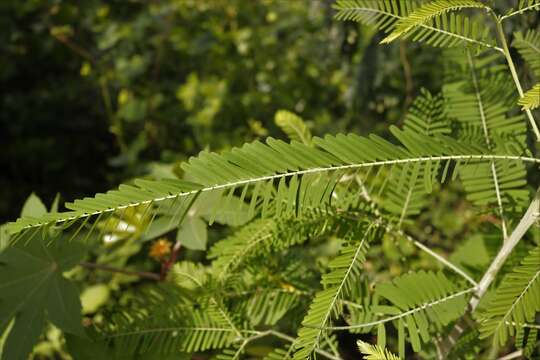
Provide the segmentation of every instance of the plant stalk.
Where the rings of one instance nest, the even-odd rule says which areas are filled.
[[[492,13],[495,18],[496,27],[498,36],[503,49],[503,53],[505,57],[513,79],[517,90],[520,97],[524,97],[524,93],[513,61],[511,56],[502,25],[501,19]],[[535,135],[537,142],[540,142],[540,132],[537,125],[532,113],[530,109],[525,110],[532,129]]]
[[[518,224],[506,242],[504,242],[501,248],[489,267],[478,284],[469,303],[468,311],[471,313],[475,311],[481,299],[489,288],[496,276],[515,247],[531,226],[535,223],[539,216],[540,204],[540,188],[538,188],[534,198]],[[442,359],[446,358],[452,347],[466,328],[463,318],[454,327],[445,341],[441,344],[442,352]]]

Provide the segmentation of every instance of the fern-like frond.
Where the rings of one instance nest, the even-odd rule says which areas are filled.
[[[214,259],[212,266],[217,280],[224,281],[237,269],[245,266],[251,259],[267,256],[270,251],[282,250],[301,243],[308,239],[313,239],[330,232],[335,233],[344,220],[340,215],[328,209],[313,209],[312,211],[306,212],[301,216],[289,218],[283,217],[272,219],[259,219],[250,223],[228,237],[216,243],[210,250],[207,258]],[[348,207],[346,197],[344,196],[336,201],[343,212]]]
[[[466,61],[459,67],[452,68],[454,82],[447,83],[444,87],[444,94],[447,101],[448,113],[461,127],[462,138],[471,143],[481,143],[497,152],[504,153],[522,153],[526,134],[526,123],[523,116],[511,116],[506,113],[508,102],[512,97],[511,81],[506,74],[500,73],[490,57],[481,57],[476,59],[468,52]],[[517,163],[510,168],[495,160],[490,163],[484,163],[480,164],[473,161],[460,169],[461,177],[469,200],[479,205],[496,205],[501,218],[502,228],[505,236],[507,235],[505,209],[514,206],[524,204],[528,198],[528,192],[525,188],[526,182],[524,165]]]
[[[470,328],[465,330],[463,334],[456,342],[452,347],[451,351],[448,356],[449,359],[465,359],[474,358],[480,353],[481,349],[478,339],[479,335],[478,329],[474,328]]]
[[[249,212],[260,211],[262,217],[277,216],[298,216],[310,208],[331,203],[334,189],[345,173],[364,169],[385,167],[390,169],[397,165],[433,164],[433,167],[454,162],[458,164],[471,161],[486,162],[496,160],[506,164],[525,161],[536,163],[540,160],[516,155],[497,155],[476,144],[468,144],[443,136],[433,137],[392,128],[393,133],[403,145],[396,145],[374,135],[366,138],[351,134],[313,138],[313,148],[294,141],[290,144],[270,138],[265,143],[257,142],[220,154],[203,152],[182,166],[191,180],[197,183],[171,179],[155,181],[145,180],[135,180],[134,185],[121,185],[118,190],[66,204],[71,211],[44,215],[38,218],[26,217],[8,225],[8,231],[15,233],[31,231],[34,236],[38,231],[54,225],[63,229],[76,226],[75,234],[83,228],[90,234],[97,228],[87,222],[93,217],[97,221],[107,222],[107,218],[118,213],[120,218],[127,208],[143,207],[146,214],[159,212],[166,208],[168,213],[173,213],[172,219],[179,220],[196,200],[199,194],[211,191],[226,192],[212,205],[214,213],[229,205],[227,200],[238,194],[240,203],[249,200]],[[421,177],[430,181],[437,178],[426,170]]]
[[[213,266],[217,279],[223,280],[250,256],[258,254],[260,249],[268,249],[268,243],[274,239],[274,233],[277,227],[273,219],[261,219],[253,222],[243,227],[234,234],[216,243],[210,250],[208,257],[211,259],[217,259],[213,262]]]
[[[517,8],[513,9],[507,14],[501,17],[501,21],[505,19],[516,15],[523,14],[524,12],[531,11],[540,11],[540,0],[519,0],[519,2]]]
[[[531,68],[537,79],[540,79],[540,32],[533,30],[528,30],[524,36],[522,32],[514,32],[514,38],[512,46],[516,48],[520,54]],[[540,8],[540,1],[537,6]]]
[[[312,135],[310,130],[305,123],[302,118],[295,114],[289,111],[285,110],[280,110],[275,114],[275,118],[274,120],[277,126],[278,126],[286,133],[290,140],[294,140],[300,142],[304,144],[309,145],[311,142]]]
[[[536,348],[537,350],[539,346],[538,341],[538,336],[540,325],[538,325],[538,328],[534,328],[529,330],[525,338],[525,328],[520,328],[522,335],[523,333],[523,338],[521,342],[519,342],[516,335],[517,347],[522,349],[524,357],[531,358]]]
[[[395,28],[386,38],[382,40],[382,43],[389,43],[396,39],[405,35],[415,28],[451,11],[455,11],[465,8],[486,8],[486,5],[474,0],[436,0],[426,4],[410,13],[407,17],[400,20],[396,23]]]
[[[399,356],[395,355],[388,350],[377,345],[372,345],[368,343],[358,340],[357,344],[360,351],[364,356],[363,358],[366,360],[399,360]]]
[[[382,198],[385,209],[399,216],[399,224],[408,217],[420,213],[427,203],[427,196],[432,190],[430,185],[434,182],[433,177],[437,176],[439,169],[439,164],[434,164],[397,165],[384,183],[383,188],[378,191]],[[404,123],[405,131],[417,133],[427,136],[445,135],[450,133],[450,122],[446,116],[444,102],[441,94],[434,96],[428,91],[421,88],[421,92],[408,110]],[[424,174],[431,174],[432,178],[427,178]]]
[[[384,1],[360,0],[337,0],[334,6],[337,12],[334,18],[345,21],[350,20],[373,26],[385,32],[389,32],[393,30],[397,21],[406,17],[419,6],[419,1],[415,0],[400,1],[396,0]]]
[[[221,310],[209,305],[203,310],[193,310],[186,312],[182,318],[176,318],[174,322],[170,319],[157,323],[151,316],[137,322],[127,322],[121,330],[109,333],[107,337],[114,341],[116,346],[122,348],[137,348],[137,353],[144,353],[151,350],[158,350],[164,353],[178,351],[189,352],[205,351],[203,350],[225,348],[244,337],[243,333],[231,325],[230,321],[225,316]]]
[[[299,297],[294,291],[286,291],[282,289],[275,290],[262,290],[251,296],[246,305],[246,309],[247,317],[253,326],[260,325],[274,325],[285,316],[285,314],[299,303]]]
[[[116,310],[112,317],[106,316],[106,322],[97,329],[112,343],[116,349],[129,349],[132,353],[142,354],[150,352],[170,353],[181,352],[189,353],[214,349],[227,348],[248,338],[251,331],[236,324],[236,320],[224,305],[214,298],[205,295],[204,291],[212,292],[206,288],[208,284],[204,285],[197,280],[193,280],[199,285],[196,290],[179,287],[170,282],[144,287],[137,290],[137,296],[131,298],[127,304]]]
[[[494,341],[499,344],[504,345],[507,341],[509,336],[513,336],[522,323],[529,322],[533,322],[535,314],[540,311],[540,247],[536,247],[522,260],[521,264],[505,277],[490,302],[482,316],[484,320],[481,325],[481,337],[484,338],[494,334]]]
[[[410,341],[415,352],[421,351],[421,341],[428,342],[431,338],[430,331],[438,330],[461,316],[466,311],[466,295],[471,291],[463,290],[441,272],[436,273],[420,271],[416,273],[410,273],[399,277],[388,283],[383,283],[376,286],[376,293],[389,301],[407,316],[394,315],[394,317],[404,321],[408,329]]]
[[[379,298],[374,296],[370,290],[370,286],[369,282],[365,280],[357,285],[353,290],[350,296],[351,299],[355,299],[356,302],[348,301],[343,301],[345,308],[347,309],[345,319],[346,323],[350,325],[357,324],[374,324],[374,325],[357,328],[351,328],[348,330],[352,333],[367,333],[372,331],[377,324],[377,314],[371,309],[379,304]]]
[[[451,132],[450,123],[446,115],[446,110],[442,94],[432,95],[427,89],[423,88],[420,91],[420,95],[415,99],[407,113],[404,122],[404,130],[414,131],[426,135],[434,135],[441,134],[446,135]]]
[[[440,47],[469,46],[495,49],[501,51],[496,45],[487,28],[483,27],[481,23],[462,15],[448,14],[444,12],[429,18],[412,29],[404,36],[416,41],[423,42],[433,46]],[[425,2],[412,0],[404,1],[398,0],[382,1],[360,0],[337,0],[335,7],[337,11],[336,18],[340,20],[353,20],[367,25],[371,25],[387,33],[395,31],[397,26]]]
[[[349,293],[360,273],[370,241],[377,236],[378,230],[378,226],[374,223],[360,225],[363,229],[361,239],[356,241],[352,238],[349,238],[345,246],[341,251],[339,256],[329,263],[330,272],[323,275],[321,282],[325,288],[322,292],[317,293],[302,323],[302,328],[299,330],[294,359],[303,360],[310,358],[314,351],[320,347],[321,340],[326,331],[325,328],[331,320],[341,314],[342,308],[341,298]],[[358,231],[353,231],[352,237],[356,235]]]
[[[518,104],[521,105],[523,110],[532,110],[537,108],[540,107],[540,83],[538,83],[525,93],[523,97],[519,99]]]

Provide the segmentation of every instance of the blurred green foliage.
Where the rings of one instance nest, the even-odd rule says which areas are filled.
[[[382,119],[396,124],[420,83],[427,88],[439,86],[440,79],[433,75],[435,51],[403,46],[377,47],[381,37],[371,30],[333,20],[332,1],[232,0],[85,1],[5,0],[0,3],[0,90],[0,130],[2,176],[0,180],[0,221],[14,219],[28,194],[35,190],[46,202],[51,202],[59,188],[66,200],[107,189],[129,177],[163,169],[155,164],[172,164],[204,149],[219,150],[264,136],[284,137],[273,121],[276,110],[287,109],[305,118],[315,134],[334,133],[347,130],[362,133],[385,130]]]

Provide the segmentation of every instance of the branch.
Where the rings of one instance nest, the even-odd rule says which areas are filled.
[[[491,150],[492,146],[490,136],[488,129],[486,114],[484,110],[484,105],[476,74],[474,61],[469,50],[467,50],[467,57],[473,84],[478,105],[478,108],[487,147]],[[494,161],[491,161],[491,171],[496,194],[499,211],[501,219],[501,223],[503,235],[503,239],[506,241],[508,234],[506,222],[503,207],[497,172]]]
[[[475,311],[481,299],[484,295],[502,267],[504,263],[515,247],[526,233],[539,217],[540,201],[540,187],[536,193],[534,198],[520,221],[506,242],[504,242],[500,250],[480,281],[469,303],[469,310],[471,313]],[[460,336],[465,331],[464,321],[462,320],[455,325],[447,338],[442,342],[442,356],[447,356],[452,347]]]
[[[523,350],[521,349],[506,355],[502,357],[497,359],[498,360],[509,360],[519,358],[521,358],[523,354]]]
[[[495,19],[497,31],[501,44],[503,48],[503,52],[507,61],[511,74],[520,97],[521,99],[524,95],[524,93],[513,61],[511,57],[507,42],[504,33],[502,26],[502,22],[503,18],[498,18],[492,11],[492,14]],[[540,132],[530,109],[526,109],[525,111],[529,120],[537,142],[540,142]]]

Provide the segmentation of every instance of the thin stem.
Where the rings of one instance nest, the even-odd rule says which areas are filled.
[[[514,11],[506,15],[500,17],[500,20],[501,22],[506,19],[515,15],[520,14],[529,10],[536,8],[540,8],[540,3],[538,3],[536,4],[530,5],[522,9]]]
[[[467,57],[470,69],[473,84],[477,101],[479,113],[486,143],[488,149],[492,150],[492,146],[488,127],[486,114],[484,110],[484,102],[483,102],[476,74],[474,60],[469,49],[467,51]],[[496,167],[494,161],[491,161],[491,171],[496,194],[497,202],[501,219],[501,223],[504,241],[508,238],[508,232],[504,212]]]
[[[67,37],[63,35],[54,33],[51,28],[49,32],[54,39],[55,37],[55,39],[63,44],[75,53],[87,60],[92,64],[96,64],[96,61],[92,55],[85,49],[81,46],[72,41]]]
[[[66,222],[104,213],[110,213],[120,210],[145,205],[149,205],[158,202],[193,195],[199,192],[206,192],[239,187],[259,182],[291,177],[295,175],[299,176],[307,174],[320,173],[343,170],[348,170],[381,166],[387,166],[410,163],[443,161],[448,160],[463,160],[468,161],[475,160],[486,161],[493,160],[520,161],[537,164],[540,163],[540,159],[529,157],[509,155],[476,154],[478,155],[457,155],[425,156],[410,158],[374,161],[370,162],[352,164],[313,168],[269,175],[252,178],[205,187],[201,189],[177,193],[155,198],[98,210],[91,212],[80,212],[74,215],[63,218],[45,221],[22,226],[11,231],[12,234],[28,229],[53,224],[57,225]],[[20,224],[17,222],[7,224],[12,226]]]
[[[515,247],[528,230],[538,219],[540,206],[540,187],[536,193],[534,198],[525,213],[507,241],[503,245],[482,278],[477,287],[473,297],[469,302],[469,310],[471,313],[475,311],[481,299],[487,291],[508,257],[512,252]],[[447,355],[457,340],[465,330],[465,325],[463,321],[459,321],[454,327],[447,338],[442,344],[443,352],[443,356]]]
[[[79,265],[86,268],[90,269],[106,271],[115,273],[119,273],[136,276],[157,281],[160,281],[161,279],[160,275],[155,273],[142,271],[133,271],[125,269],[118,268],[106,265],[87,262],[80,262]]]
[[[502,18],[498,18],[493,12],[492,14],[495,19],[496,27],[499,38],[501,44],[503,49],[503,53],[507,61],[511,74],[520,97],[523,97],[524,93],[516,70],[514,63],[512,59],[506,39],[502,25]],[[537,125],[531,110],[527,109],[525,111],[529,120],[537,142],[540,142],[540,132]]]
[[[461,276],[469,282],[474,286],[478,286],[478,284],[475,280],[462,270],[458,267],[420,242],[416,240],[399,228],[395,228],[392,224],[388,223],[385,225],[387,231],[394,232],[403,237],[421,250],[425,252],[431,256],[444,265],[448,267]],[[375,215],[378,216],[380,221],[382,221],[382,215],[376,204],[373,200],[365,186],[363,181],[357,174],[356,179],[361,189],[361,193],[364,198],[370,205]]]
[[[273,330],[269,330],[268,332],[272,335],[283,340],[293,343],[295,342],[295,338],[292,337],[283,333]],[[315,349],[314,351],[319,354],[324,356],[332,360],[344,360],[340,357],[336,356],[321,349]]]
[[[471,313],[475,311],[480,301],[497,275],[506,260],[521,239],[538,218],[540,206],[540,187],[536,193],[534,198],[517,226],[508,239],[503,245],[485,273],[478,285],[473,298],[469,301],[469,312]],[[502,25],[502,21],[506,17],[499,17],[491,10],[491,14],[494,18],[499,39],[509,68],[517,90],[520,96],[523,97],[523,91],[513,60],[512,60]],[[450,351],[453,346],[464,331],[466,326],[464,318],[457,322],[446,339],[441,343],[441,354],[438,359],[443,359]],[[540,134],[534,118],[530,110],[526,110],[527,115],[537,141],[540,142]]]
[[[400,230],[395,231],[403,236],[414,245],[422,250],[437,260],[444,265],[448,267],[461,276],[475,287],[479,285],[475,280],[462,270],[454,264],[432,250],[418,241],[414,239]]]
[[[514,322],[507,321],[505,322],[507,325],[511,325],[515,327],[530,328],[536,329],[540,329],[540,324],[519,323]]]
[[[477,298],[471,299],[471,310],[474,311],[478,304],[479,300],[486,292],[506,260],[514,248],[532,225],[534,224],[538,217],[538,213],[540,206],[540,187],[535,196],[528,209],[524,215],[506,243],[504,243],[499,252],[484,275],[479,283],[475,294]]]
[[[356,324],[345,326],[340,326],[326,327],[323,329],[330,330],[345,330],[356,329],[375,326],[381,324],[399,319],[426,309],[463,295],[473,292],[476,288],[470,288],[453,294],[432,302],[426,303],[420,306],[399,314],[384,318],[379,320],[366,323]]]
[[[523,350],[521,349],[516,351],[499,358],[496,360],[509,360],[513,359],[520,358],[523,356]]]

